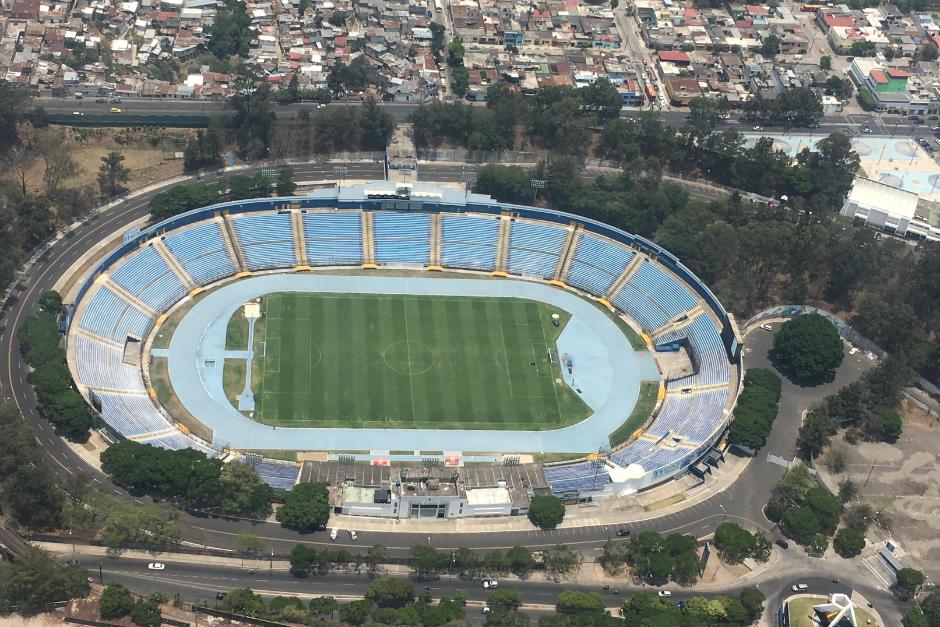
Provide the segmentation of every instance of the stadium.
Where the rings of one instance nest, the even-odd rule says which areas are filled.
[[[266,481],[283,490],[305,479],[389,487],[388,465],[435,462],[444,467],[492,464],[494,480],[483,480],[478,469],[468,484],[505,486],[504,467],[524,455],[565,457],[565,462],[533,464],[517,487],[578,499],[633,493],[686,473],[714,449],[727,428],[743,377],[740,344],[734,323],[710,290],[672,255],[646,239],[591,220],[547,209],[499,203],[489,197],[427,184],[398,185],[390,182],[316,189],[307,196],[227,202],[191,211],[124,237],[124,243],[100,261],[72,300],[68,328],[68,360],[77,386],[95,410],[105,439],[123,438],[172,449],[193,448],[217,457],[249,459]],[[317,451],[323,466],[287,464],[263,458],[264,451]]]

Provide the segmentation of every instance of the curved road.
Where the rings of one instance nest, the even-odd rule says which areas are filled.
[[[16,404],[53,463],[53,469],[62,477],[85,475],[101,488],[119,494],[126,494],[102,473],[89,466],[56,435],[48,422],[37,414],[34,394],[26,381],[27,368],[19,353],[15,336],[16,329],[34,308],[39,295],[46,290],[92,246],[147,214],[147,202],[161,189],[155,189],[123,202],[96,216],[56,243],[21,281],[28,286],[6,315],[6,326],[0,338],[0,394]],[[688,533],[698,537],[709,534],[719,523],[728,520],[751,524],[774,534],[770,523],[763,518],[760,509],[784,468],[767,460],[769,454],[792,460],[801,412],[821,397],[856,379],[869,364],[847,358],[833,383],[809,390],[784,382],[781,412],[766,446],[734,484],[703,502],[679,512],[629,524],[634,533],[645,530]],[[482,550],[522,545],[537,549],[559,543],[575,546],[587,553],[599,549],[611,536],[616,528],[603,525],[549,531],[491,532],[484,534],[436,533],[430,536],[398,531],[360,533],[359,547],[379,543],[388,547],[393,555],[403,555],[413,544],[426,543],[444,550],[464,546]],[[197,518],[184,514],[180,520],[184,538],[200,544],[231,546],[237,533],[248,527],[278,553],[287,553],[296,542],[333,546],[325,532],[303,536],[274,524]],[[745,359],[749,367],[767,365],[772,334],[758,329],[748,336]],[[298,179],[332,178],[332,164],[317,166],[293,166]],[[202,177],[202,181],[215,181],[232,173],[216,172]],[[856,587],[866,586],[878,593],[862,573]],[[240,171],[247,174],[271,166],[259,166]],[[360,178],[382,178],[382,174],[372,177],[363,172]]]

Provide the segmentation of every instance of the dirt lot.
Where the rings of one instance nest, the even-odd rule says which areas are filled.
[[[174,154],[183,150],[189,131],[169,131],[157,134],[158,130],[104,129],[90,129],[66,128],[65,132],[69,142],[74,148],[73,157],[82,170],[77,177],[64,181],[63,188],[78,187],[85,185],[96,185],[96,176],[101,164],[101,158],[112,151],[118,151],[125,156],[124,165],[131,170],[130,180],[125,184],[128,188],[138,187],[150,181],[173,176],[182,173],[182,159],[176,159]],[[42,188],[43,162],[38,158],[29,173],[29,186],[34,193]]]
[[[940,423],[906,400],[901,404],[904,429],[900,439],[894,444],[862,442],[853,447],[848,447],[848,464],[845,474],[859,485],[861,498],[876,510],[887,511],[891,520],[890,537],[897,542],[903,552],[913,559],[912,566],[921,568],[934,579],[940,576],[940,458]]]

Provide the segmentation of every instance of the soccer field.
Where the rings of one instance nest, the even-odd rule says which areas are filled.
[[[547,430],[574,423],[586,418],[591,410],[561,380],[555,341],[570,316],[567,312],[531,300],[500,298],[304,293],[276,293],[265,296],[254,336],[253,392],[256,398],[255,419],[268,424],[295,427],[418,428]],[[551,315],[558,313],[561,325],[554,327]]]

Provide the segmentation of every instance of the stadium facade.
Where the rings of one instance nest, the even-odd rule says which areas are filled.
[[[537,281],[576,291],[627,317],[662,364],[681,354],[687,367],[663,372],[657,404],[648,424],[600,458],[544,466],[545,483],[553,493],[576,499],[635,492],[688,472],[716,446],[728,426],[743,376],[739,336],[734,323],[712,292],[672,254],[646,239],[598,222],[558,211],[496,202],[488,196],[469,194],[429,184],[398,185],[390,182],[317,189],[307,196],[226,202],[184,213],[126,237],[124,243],[105,257],[79,289],[69,312],[68,361],[77,385],[112,435],[173,449],[192,447],[214,456],[224,452],[210,431],[177,423],[156,401],[156,395],[143,376],[144,348],[171,308],[218,284],[257,274],[343,268],[396,268],[475,271],[513,279]],[[300,474],[276,463],[262,462],[259,468],[272,485],[287,489]]]

